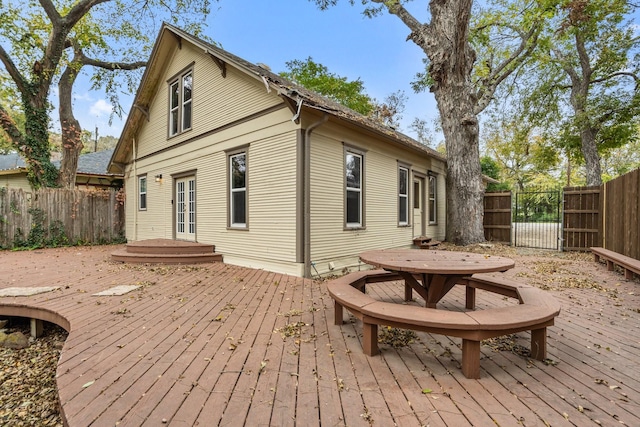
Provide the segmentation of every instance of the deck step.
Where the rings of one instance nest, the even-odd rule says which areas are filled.
[[[417,248],[422,249],[430,249],[434,248],[440,244],[442,242],[432,239],[431,237],[421,236],[420,236],[413,239],[413,243]]]
[[[112,252],[111,257],[113,261],[129,263],[179,264],[188,264],[218,262],[222,262],[222,254],[215,253],[215,246],[210,244],[164,239],[152,239],[128,243],[124,249],[119,250]]]
[[[148,254],[210,254],[215,252],[215,246],[210,244],[205,244],[194,242],[164,239],[152,239],[127,243],[126,248],[127,252],[131,253]]]

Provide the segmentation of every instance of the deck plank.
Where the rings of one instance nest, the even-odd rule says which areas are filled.
[[[72,328],[60,357],[56,378],[64,417],[70,427],[113,425],[320,425],[345,426],[396,425],[406,426],[531,425],[640,425],[640,379],[637,375],[637,361],[640,357],[640,298],[637,280],[628,280],[614,272],[605,272],[607,279],[593,286],[573,287],[545,277],[544,286],[563,304],[555,325],[547,329],[549,365],[509,351],[481,346],[481,379],[467,380],[460,371],[460,339],[418,332],[416,342],[396,349],[380,342],[381,354],[372,358],[361,353],[362,324],[347,314],[344,325],[333,325],[333,303],[323,282],[221,264],[190,266],[127,266],[109,261],[113,247],[43,249],[27,253],[0,252],[0,288],[20,286],[60,286],[59,290],[28,297],[0,298],[0,309],[24,305],[55,311],[70,321]],[[400,281],[369,284],[367,293],[382,300],[403,303],[404,287]],[[531,272],[535,266],[524,257],[505,276],[536,285],[544,283]],[[454,287],[437,308],[464,311],[464,287]],[[515,302],[481,290],[477,292],[477,309],[501,307]],[[142,284],[140,289],[121,296],[96,297],[92,294],[121,284]],[[301,321],[300,336],[283,339],[277,329]],[[571,271],[572,277],[588,279],[594,263],[584,262]],[[530,333],[517,333],[515,342],[524,348],[529,347]],[[417,295],[409,304],[425,305]]]

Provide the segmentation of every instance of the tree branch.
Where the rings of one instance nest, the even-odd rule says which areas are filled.
[[[23,153],[25,144],[24,136],[18,128],[7,110],[0,104],[0,125],[7,135],[12,144],[19,152]]]
[[[146,67],[147,63],[146,61],[126,62],[113,62],[103,61],[87,57],[82,51],[80,51],[78,61],[82,64],[96,67],[114,71],[117,70],[133,70],[141,68]]]
[[[56,8],[56,7],[51,0],[38,0],[45,11],[45,12],[49,18],[53,23],[56,23],[60,21],[61,17]]]
[[[429,27],[428,24],[423,24],[414,17],[400,2],[400,0],[371,0],[372,3],[384,4],[390,14],[398,16],[403,23],[412,31],[407,38],[413,40],[418,46],[423,47],[427,41],[423,38],[427,32]]]
[[[615,72],[608,75],[604,77],[598,79],[594,79],[589,83],[595,84],[604,82],[616,77],[623,76],[631,77],[635,82],[635,86],[637,89],[640,84],[640,77],[638,76],[634,73],[621,71],[622,72]]]
[[[592,69],[588,52],[586,51],[585,42],[583,36],[579,33],[575,34],[576,46],[582,71],[583,81],[590,81],[593,71]]]
[[[112,0],[81,0],[76,3],[74,7],[70,9],[70,10],[67,14],[63,19],[68,27],[71,28],[90,11],[90,9],[99,4],[111,1]],[[42,1],[50,1],[48,0],[39,0]]]
[[[572,87],[578,85],[580,81],[580,77],[577,72],[573,69],[566,59],[565,55],[563,55],[560,51],[556,49],[552,49],[553,54],[557,57],[561,67],[569,76],[572,82]]]
[[[5,49],[0,44],[0,59],[11,77],[14,81],[19,91],[23,94],[26,90],[26,81],[23,76],[18,69],[13,61],[9,56]]]
[[[505,23],[497,23],[496,25],[502,26],[511,29],[521,36],[521,41],[517,49],[512,52],[510,56],[499,64],[484,81],[487,82],[478,90],[477,97],[478,100],[474,109],[475,114],[478,114],[484,110],[489,103],[495,92],[498,85],[508,77],[516,69],[518,65],[522,64],[536,47],[539,33],[541,27],[541,23],[537,21],[526,33],[517,28]]]

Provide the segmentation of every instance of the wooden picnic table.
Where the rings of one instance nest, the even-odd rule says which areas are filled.
[[[413,289],[426,300],[426,307],[435,308],[438,302],[463,278],[468,277],[476,273],[502,272],[515,267],[515,262],[510,258],[482,254],[452,251],[405,249],[388,249],[384,250],[374,250],[361,253],[359,258],[367,264],[397,273],[405,280],[405,301],[411,301]]]

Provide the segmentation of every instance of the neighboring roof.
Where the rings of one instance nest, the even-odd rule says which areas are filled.
[[[296,111],[302,102],[302,108],[309,108],[321,111],[348,121],[377,133],[385,135],[400,144],[421,151],[430,156],[446,162],[446,157],[434,150],[420,143],[406,135],[392,128],[365,116],[315,92],[306,89],[264,68],[247,61],[220,48],[171,25],[164,23],[157,39],[125,125],[111,163],[123,163],[125,154],[129,151],[128,147],[123,146],[123,141],[131,141],[135,135],[136,129],[140,121],[144,116],[155,93],[156,86],[159,82],[159,75],[170,55],[165,55],[168,48],[161,43],[165,36],[165,32],[170,32],[178,44],[183,39],[200,48],[213,57],[224,76],[228,64],[264,83],[268,90],[275,90],[282,98],[289,101],[289,107]]]
[[[102,175],[122,175],[110,173],[108,170],[109,163],[115,149],[109,149],[102,151],[84,154],[81,154],[78,159],[77,174]],[[5,155],[0,155],[0,171],[8,171],[26,168],[26,164],[23,158],[17,152]],[[61,160],[55,160],[52,163],[56,169],[60,168]]]
[[[77,173],[83,174],[104,175],[112,175],[108,170],[109,162],[115,149],[109,149],[101,151],[79,155],[78,162]],[[53,163],[55,167],[59,169],[60,165],[60,161],[54,161]]]
[[[20,155],[16,153],[11,153],[6,155],[0,155],[0,171],[7,170],[12,170],[26,167],[26,164]]]

